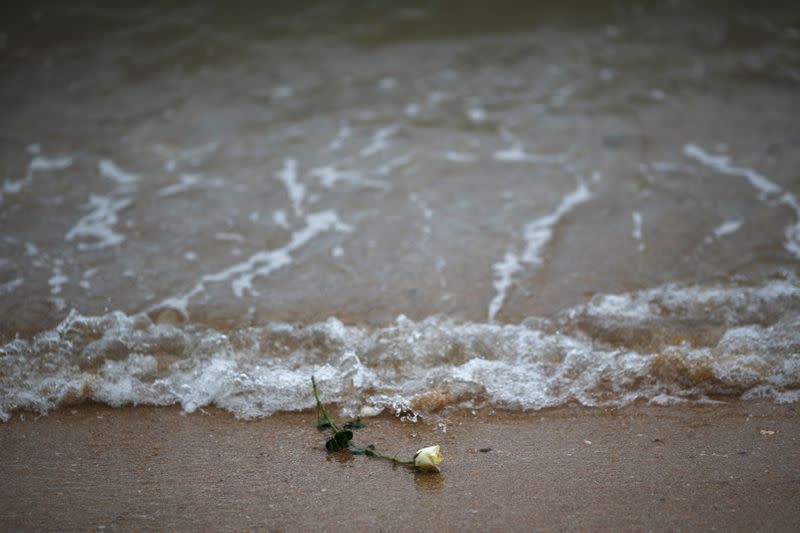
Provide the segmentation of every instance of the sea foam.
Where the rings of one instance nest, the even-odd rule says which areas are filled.
[[[794,279],[776,279],[757,286],[723,285],[689,286],[672,284],[632,293],[600,295],[551,319],[529,319],[520,324],[462,323],[445,316],[433,316],[417,322],[400,315],[393,323],[378,327],[347,325],[335,318],[312,324],[269,323],[262,326],[222,331],[188,321],[180,326],[156,323],[147,315],[116,312],[90,317],[73,311],[56,327],[27,339],[15,339],[0,347],[0,418],[7,420],[15,409],[46,410],[87,399],[113,405],[180,405],[187,413],[212,404],[245,418],[313,407],[308,380],[315,374],[332,402],[338,403],[344,413],[354,414],[366,406],[414,419],[454,407],[496,406],[512,409],[540,409],[574,402],[589,406],[619,406],[635,401],[705,401],[722,395],[796,402],[800,385],[800,287]]]

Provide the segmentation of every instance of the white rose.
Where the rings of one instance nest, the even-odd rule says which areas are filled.
[[[444,460],[438,444],[434,446],[426,447],[418,450],[413,457],[413,463],[416,468],[420,470],[434,471],[438,472],[439,470],[438,465]]]

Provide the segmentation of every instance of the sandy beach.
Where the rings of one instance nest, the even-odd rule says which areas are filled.
[[[311,412],[277,415],[253,421],[238,421],[225,411],[211,410],[184,416],[177,408],[114,408],[92,405],[64,409],[41,417],[28,413],[0,426],[0,519],[4,530],[260,530],[293,531],[344,528],[351,530],[774,530],[793,531],[800,525],[800,419],[795,406],[735,402],[723,405],[667,408],[640,406],[611,410],[566,407],[542,412],[508,413],[499,411],[461,412],[446,417],[446,433],[433,424],[402,422],[386,414],[369,420],[367,427],[357,432],[355,440],[401,456],[432,443],[441,443],[446,457],[440,475],[421,474],[380,460],[346,454],[326,454]]]
[[[49,1],[29,0],[4,4],[0,37],[0,531],[785,531],[800,532],[800,15],[800,1],[748,2],[501,1],[373,2]],[[423,474],[370,457],[325,452],[326,435],[317,430],[310,377],[336,413],[376,412],[354,441],[406,459],[421,447],[440,444],[446,457],[440,474]]]

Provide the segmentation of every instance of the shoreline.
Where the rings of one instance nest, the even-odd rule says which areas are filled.
[[[6,529],[213,530],[320,530],[338,525],[355,530],[555,530],[796,529],[800,523],[800,421],[798,406],[738,401],[725,404],[663,407],[633,406],[616,409],[565,407],[538,412],[460,411],[446,416],[447,432],[431,423],[408,423],[386,414],[365,420],[367,427],[356,432],[355,442],[376,445],[382,452],[405,456],[426,445],[441,444],[445,455],[441,475],[419,473],[378,460],[346,453],[325,454],[324,435],[316,431],[314,412],[284,413],[245,422],[215,408],[185,416],[177,407],[109,407],[93,404],[64,408],[39,417],[26,413],[0,425],[0,516]]]

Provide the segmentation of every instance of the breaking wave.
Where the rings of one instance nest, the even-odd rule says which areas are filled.
[[[758,286],[730,285],[685,286],[673,284],[632,293],[594,296],[589,302],[549,318],[530,318],[519,324],[459,323],[446,316],[433,316],[417,322],[400,315],[393,323],[380,328],[346,325],[336,318],[308,325],[277,322],[223,332],[198,324],[158,324],[145,313],[130,315],[120,312],[88,317],[73,310],[58,326],[28,339],[18,338],[0,347],[0,418],[7,421],[15,409],[46,411],[59,406],[90,400],[112,405],[180,405],[187,413],[212,404],[245,419],[313,407],[308,378],[316,374],[328,400],[337,402],[345,413],[354,415],[366,407],[386,410],[411,419],[454,407],[494,406],[511,409],[538,409],[575,402],[588,406],[618,406],[641,400],[657,403],[712,400],[716,397],[769,398],[782,403],[800,399],[800,284],[791,279],[774,279]]]

